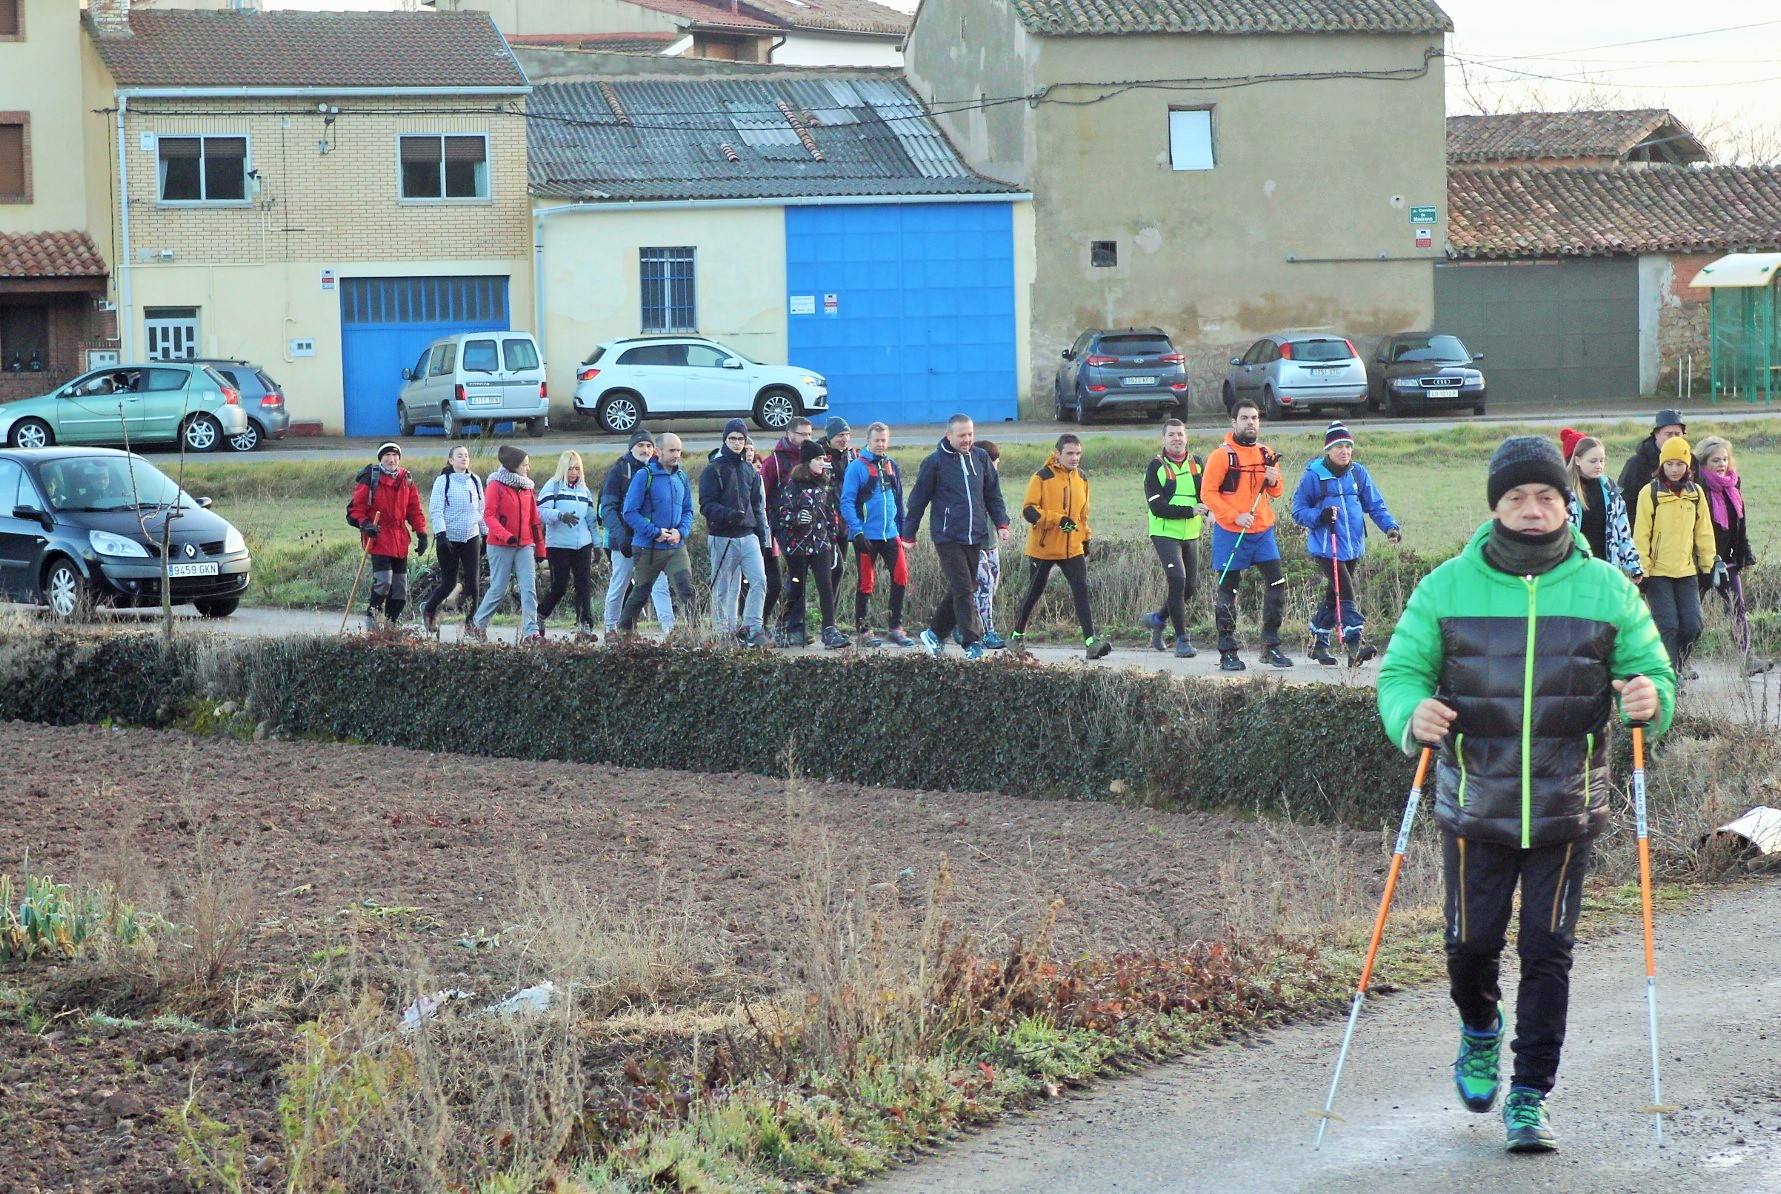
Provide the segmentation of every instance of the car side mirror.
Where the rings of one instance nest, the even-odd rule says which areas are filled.
[[[409,382],[416,380],[415,376],[412,370],[405,368],[401,372],[401,380]]]
[[[1061,358],[1065,360],[1070,360],[1074,359],[1074,354],[1073,350],[1069,348],[1064,348],[1061,353]]]
[[[1478,353],[1473,353],[1471,358],[1473,362],[1481,362],[1486,358],[1482,352],[1476,352]]]
[[[209,509],[213,503],[213,498],[206,496],[202,496],[195,499],[198,507],[205,509]]]
[[[20,520],[31,521],[42,525],[46,530],[53,529],[53,519],[44,511],[21,505],[13,507],[12,518]]]
[[[721,363],[721,367],[727,369],[735,369],[739,370],[743,367],[743,363],[739,358],[731,357],[727,357]]]
[[[1229,364],[1233,366],[1239,366],[1243,363],[1242,358],[1234,356],[1230,358]]]

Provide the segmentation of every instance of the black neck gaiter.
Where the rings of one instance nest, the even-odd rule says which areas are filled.
[[[1547,534],[1526,534],[1511,530],[1498,521],[1493,521],[1491,531],[1483,546],[1483,554],[1490,565],[1501,571],[1520,576],[1539,576],[1551,571],[1566,559],[1576,547],[1568,523]]]

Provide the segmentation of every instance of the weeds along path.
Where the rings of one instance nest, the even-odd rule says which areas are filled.
[[[1665,1101],[1678,1109],[1667,1119],[1662,1153],[1653,1148],[1651,1117],[1637,1112],[1650,1101],[1642,947],[1636,931],[1577,948],[1567,1049],[1552,1107],[1561,1151],[1545,1158],[1505,1155],[1499,1116],[1470,1114],[1458,1105],[1448,1071],[1455,1045],[1455,1015],[1438,984],[1375,1000],[1363,1016],[1323,1151],[1312,1151],[1318,1112],[1341,1031],[1336,1021],[1282,1029],[1246,1047],[1227,1047],[1109,1085],[1099,1094],[1058,1104],[960,1143],[873,1186],[881,1194],[1051,1190],[1184,1191],[1564,1190],[1571,1194],[1645,1191],[1759,1192],[1781,1189],[1781,1095],[1774,1082],[1781,989],[1781,882],[1718,893],[1711,904],[1659,921],[1659,1007]]]

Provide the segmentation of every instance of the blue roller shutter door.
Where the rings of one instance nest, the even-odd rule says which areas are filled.
[[[449,276],[439,277],[347,278],[340,281],[345,431],[351,436],[389,436],[397,434],[396,401],[402,384],[401,371],[412,366],[424,347],[436,338],[461,332],[510,330],[507,276]]]

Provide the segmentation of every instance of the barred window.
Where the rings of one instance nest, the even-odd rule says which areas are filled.
[[[659,332],[691,332],[697,329],[695,290],[695,249],[691,247],[658,247],[640,249],[641,311],[641,330],[646,333]]]

